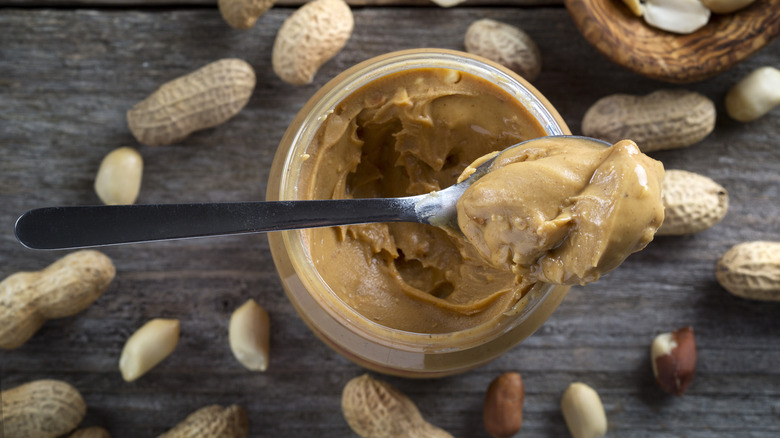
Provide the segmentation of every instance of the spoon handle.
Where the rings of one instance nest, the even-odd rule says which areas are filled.
[[[63,249],[210,236],[251,233],[376,222],[418,221],[414,206],[415,197],[403,198],[255,202],[96,206],[78,206],[42,208],[29,211],[18,218],[15,227],[16,238],[25,246],[32,249]]]

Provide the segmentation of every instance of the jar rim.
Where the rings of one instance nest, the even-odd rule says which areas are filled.
[[[547,135],[561,135],[569,133],[567,126],[548,101],[530,84],[512,71],[498,64],[475,55],[448,49],[413,49],[392,52],[363,61],[333,78],[309,99],[290,126],[298,128],[284,136],[292,144],[283,160],[283,168],[278,195],[280,200],[297,199],[301,167],[307,149],[327,116],[351,93],[370,83],[387,75],[406,70],[425,68],[445,68],[466,72],[489,80],[517,99],[541,125]],[[305,291],[323,290],[343,305],[338,308],[313,296],[334,319],[338,319],[353,331],[381,345],[412,352],[438,353],[469,348],[500,336],[520,324],[555,291],[555,285],[537,283],[508,311],[504,313],[500,322],[488,322],[455,332],[441,333],[423,333],[406,331],[379,324],[362,315],[342,300],[324,280],[312,262],[305,240],[304,231],[284,231],[282,235],[283,243],[294,269],[303,283]],[[489,324],[493,328],[485,330]]]

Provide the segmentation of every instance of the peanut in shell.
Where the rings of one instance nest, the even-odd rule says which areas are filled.
[[[0,410],[0,434],[5,438],[53,438],[61,436],[75,429],[82,420],[86,414],[86,405],[79,391],[68,383],[57,380],[44,379],[30,382],[4,391],[0,394],[1,403]]]
[[[663,224],[657,231],[656,235],[682,235],[695,233],[708,229],[721,221],[727,213],[729,202],[728,191],[708,177],[684,170],[667,169],[662,184],[662,201],[665,207]]]
[[[87,308],[105,292],[116,274],[116,270],[111,260],[101,252],[94,250],[81,250],[66,255],[42,270],[33,272],[17,272],[0,282],[0,349],[12,349],[20,347],[40,329],[47,320],[68,317],[76,314]]]
[[[727,251],[717,262],[715,274],[720,285],[733,295],[747,299],[767,301],[780,301],[780,242],[764,241],[752,241],[738,244]]]
[[[316,73],[321,66],[336,55],[346,44],[351,35],[354,25],[353,14],[348,4],[343,0],[314,0],[305,4],[287,18],[278,32],[272,49],[272,62],[273,70],[280,79],[292,85],[305,85],[311,83]]]
[[[700,141],[712,132],[715,126],[716,112],[714,103],[707,97],[698,93],[679,89],[659,90],[644,96],[616,94],[602,98],[589,108],[582,121],[582,130],[584,135],[601,139],[613,144],[624,139],[630,139],[637,143],[641,151],[646,153],[660,150],[687,147]]]
[[[226,408],[219,405],[209,405],[194,412],[172,429],[157,438],[210,438],[214,437],[233,438],[244,438],[248,437],[249,423],[246,411],[238,405],[232,405]]]
[[[213,62],[189,74],[180,77],[164,84],[152,94],[129,110],[127,114],[128,125],[133,135],[140,143],[152,146],[172,144],[182,140],[193,132],[213,127],[225,122],[237,114],[247,104],[256,84],[255,72],[249,64],[239,59],[229,58]]]
[[[353,431],[362,438],[452,438],[451,434],[425,421],[415,404],[405,395],[387,383],[374,379],[366,374],[350,380],[344,388],[342,394],[342,411],[345,419]]]
[[[254,26],[259,17],[269,10],[275,2],[275,0],[218,0],[218,7],[223,18],[230,26],[236,29],[248,29]]]

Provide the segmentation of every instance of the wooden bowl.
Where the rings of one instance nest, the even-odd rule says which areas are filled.
[[[692,34],[682,35],[670,33],[647,25],[642,17],[635,16],[621,0],[565,0],[565,4],[580,31],[587,40],[611,60],[631,70],[651,78],[676,83],[687,83],[703,80],[728,69],[757,51],[780,34],[780,0],[758,0],[744,9],[725,15],[712,14],[708,24]]]

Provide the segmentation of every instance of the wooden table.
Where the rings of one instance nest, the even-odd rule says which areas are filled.
[[[641,77],[607,61],[579,35],[562,3],[554,0],[480,1],[445,10],[425,1],[367,0],[354,7],[355,30],[345,49],[321,69],[312,85],[297,88],[279,81],[269,66],[274,35],[296,5],[282,2],[262,17],[251,31],[229,29],[211,0],[3,0],[0,19],[0,276],[44,267],[65,253],[32,251],[16,243],[12,227],[17,215],[34,207],[98,203],[92,184],[100,161],[111,149],[126,145],[137,147],[146,162],[139,203],[262,200],[274,150],[292,117],[317,88],[344,69],[367,58],[393,50],[429,46],[462,50],[464,31],[473,20],[488,17],[524,28],[542,48],[543,70],[535,85],[549,98],[577,134],[586,109],[600,97],[617,92],[640,94],[674,86]],[[780,240],[780,108],[752,124],[737,123],[724,114],[723,97],[731,85],[758,66],[780,64],[780,43],[774,42],[735,68],[710,80],[684,86],[713,98],[719,111],[715,133],[690,148],[653,154],[669,168],[687,169],[713,178],[730,191],[731,207],[723,223],[693,236],[660,238],[594,285],[573,289],[551,319],[531,338],[487,366],[458,376],[422,382],[381,376],[412,397],[426,418],[459,437],[485,437],[480,416],[485,388],[503,371],[521,371],[527,385],[522,437],[561,437],[567,434],[558,403],[569,382],[582,381],[597,389],[606,408],[611,437],[780,437],[780,304],[736,299],[715,283],[713,264],[731,245],[750,240]],[[173,426],[191,412],[208,404],[240,404],[249,412],[251,437],[353,437],[339,410],[342,385],[365,371],[327,348],[303,324],[283,294],[264,235],[251,235],[104,248],[117,267],[117,275],[107,292],[82,314],[49,322],[20,349],[0,352],[2,390],[40,378],[62,379],[79,388],[89,407],[84,425],[104,425],[114,437],[156,436]],[[177,145],[157,147],[138,146],[127,128],[124,112],[163,83],[222,57],[242,57],[254,66],[259,82],[247,107],[227,124],[195,134]],[[699,358],[696,376],[686,396],[669,397],[654,385],[648,351],[654,335],[687,325],[695,327]],[[126,338],[143,323],[154,317],[180,318],[182,335],[175,353],[134,384],[122,381],[117,360]],[[248,373],[233,357],[227,344],[227,325],[231,312],[251,296],[268,309],[272,320],[272,358],[266,373]]]

